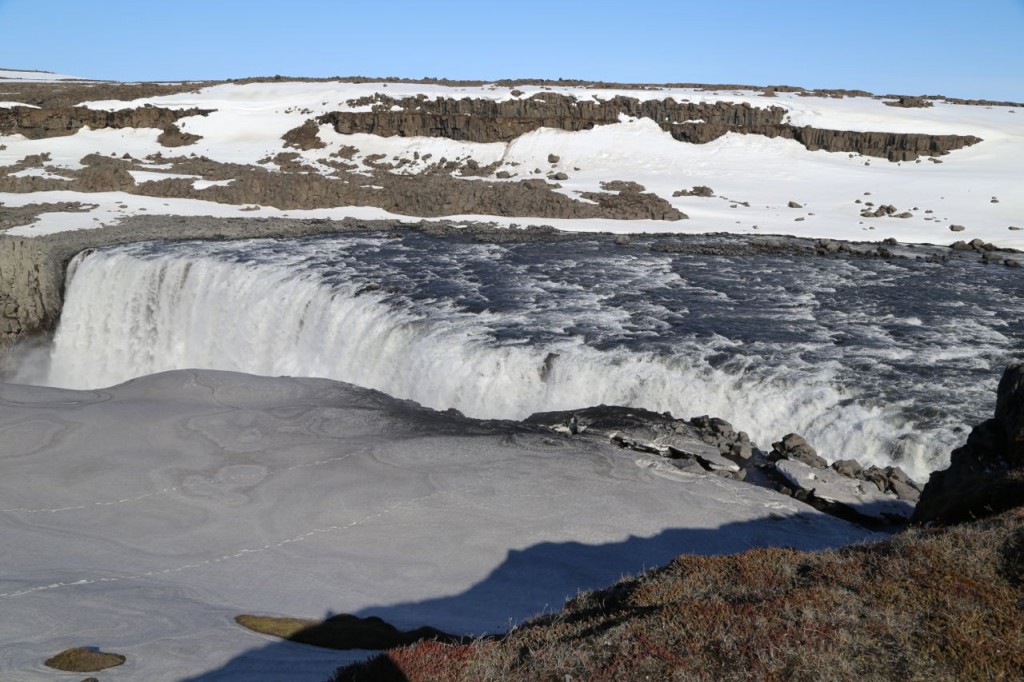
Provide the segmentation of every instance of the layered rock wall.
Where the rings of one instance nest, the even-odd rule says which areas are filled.
[[[181,118],[208,114],[211,110],[197,109],[173,110],[150,106],[112,111],[106,111],[75,106],[77,107],[43,108],[22,107],[0,108],[0,135],[20,134],[29,139],[39,139],[70,135],[85,127],[93,129],[148,128],[166,129]]]
[[[22,335],[54,328],[59,318],[62,302],[63,275],[65,254],[41,240],[5,237],[0,239],[0,331],[0,354]]]
[[[619,122],[622,116],[651,119],[680,142],[709,143],[729,132],[793,139],[813,151],[850,152],[897,161],[912,160],[921,155],[937,156],[982,141],[973,136],[848,131],[794,126],[785,122],[786,108],[775,106],[761,108],[745,103],[718,102],[710,103],[677,102],[673,99],[648,100],[619,96],[606,100],[578,100],[571,96],[545,93],[530,98],[501,101],[445,98],[428,99],[424,97],[395,99],[380,95],[351,103],[355,105],[372,105],[370,111],[338,111],[325,114],[316,119],[317,123],[330,125],[340,134],[362,133],[383,136],[426,136],[481,143],[508,142],[542,127],[553,128],[574,132]]]

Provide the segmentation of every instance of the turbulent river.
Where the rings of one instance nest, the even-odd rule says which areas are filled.
[[[411,233],[402,239],[360,235],[222,242],[145,243],[82,253],[69,267],[65,306],[51,352],[48,384],[93,389],[167,369],[199,367],[272,375],[324,376],[369,387],[440,409],[452,407],[477,418],[520,418],[534,412],[606,404],[626,404],[688,417],[704,414],[726,418],[764,447],[787,432],[801,432],[827,459],[856,458],[865,463],[897,463],[918,479],[947,463],[949,450],[963,441],[965,428],[991,415],[1001,365],[1024,348],[1024,308],[1019,271],[967,262],[932,264],[910,260],[852,259],[770,255],[731,257],[655,253],[638,244],[619,248],[605,238],[584,238],[557,243],[483,244]]]

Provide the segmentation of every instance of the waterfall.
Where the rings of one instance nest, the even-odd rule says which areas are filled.
[[[455,408],[469,416],[483,418],[522,418],[534,412],[607,404],[629,405],[685,417],[707,414],[726,418],[764,447],[787,432],[801,432],[829,459],[854,457],[865,463],[889,464],[896,460],[917,478],[941,465],[955,441],[955,433],[913,431],[899,406],[874,405],[858,399],[835,380],[838,363],[798,366],[790,362],[759,364],[754,356],[735,354],[721,362],[737,342],[718,336],[680,340],[669,353],[618,346],[602,349],[571,335],[534,343],[517,339],[501,341],[489,333],[492,311],[467,312],[443,300],[433,302],[434,312],[395,304],[386,290],[342,277],[328,278],[300,266],[301,254],[273,260],[218,256],[199,250],[179,253],[172,249],[142,253],[123,247],[80,254],[69,267],[65,305],[51,353],[48,384],[71,388],[100,388],[154,372],[185,368],[209,368],[258,374],[326,377],[372,388],[437,409]]]

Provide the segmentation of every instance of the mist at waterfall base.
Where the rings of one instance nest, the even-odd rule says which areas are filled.
[[[990,416],[1000,367],[1022,347],[1024,302],[1019,295],[1019,273],[979,264],[780,256],[725,257],[651,252],[641,244],[621,248],[603,237],[552,243],[484,244],[411,233],[400,239],[372,236],[331,236],[300,239],[136,244],[82,253],[69,265],[65,305],[49,356],[46,384],[71,388],[100,388],[159,371],[182,368],[213,368],[258,374],[327,377],[375,389],[438,409],[455,408],[472,417],[519,419],[535,412],[608,404],[641,407],[685,418],[705,414],[725,418],[764,447],[788,432],[802,433],[827,459],[856,458],[864,464],[898,464],[919,481],[948,463],[949,450],[962,443],[970,426]]]

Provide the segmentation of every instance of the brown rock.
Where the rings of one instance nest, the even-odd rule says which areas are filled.
[[[863,470],[861,465],[855,460],[850,459],[846,460],[838,460],[831,465],[833,469],[842,475],[851,478],[856,478]]]
[[[883,104],[894,107],[911,108],[923,108],[933,106],[933,102],[922,97],[908,96],[898,96],[896,100],[888,101],[884,101]]]
[[[97,649],[88,647],[77,647],[63,651],[48,659],[44,663],[47,667],[69,672],[94,672],[121,665],[126,661],[126,657],[119,654],[101,652]]]
[[[704,186],[694,186],[692,189],[675,191],[673,194],[674,197],[685,196],[712,197],[714,196],[714,192],[710,187]]]
[[[149,128],[165,129],[182,118],[209,114],[212,110],[191,109],[183,110],[173,110],[150,106],[138,108],[108,111],[80,107],[42,108],[15,107],[8,109],[0,109],[0,135],[20,134],[31,140],[70,135],[87,126],[92,129]]]
[[[171,148],[190,145],[202,139],[202,136],[181,131],[179,127],[175,124],[170,124],[163,129],[162,133],[158,136],[157,141],[162,145]]]
[[[600,183],[601,188],[606,191],[615,192],[622,192],[639,193],[645,191],[645,187],[635,182],[629,181],[614,180],[610,181],[604,181]]]
[[[285,142],[284,146],[303,150],[307,150],[324,148],[326,145],[318,136],[319,126],[313,119],[309,119],[301,125],[285,133],[282,138]]]
[[[464,141],[485,142],[507,142],[541,127],[577,131],[618,122],[620,115],[654,120],[676,140],[693,143],[706,143],[730,132],[794,139],[809,149],[856,153],[896,161],[912,160],[921,155],[935,156],[976,143],[981,139],[969,136],[843,131],[807,127],[799,128],[783,123],[786,111],[783,107],[756,107],[746,103],[717,102],[713,103],[677,102],[673,100],[643,100],[622,96],[600,101],[578,101],[572,96],[546,92],[529,98],[503,101],[439,98],[432,100],[412,98],[398,99],[380,97],[373,111],[336,111],[318,117],[317,122],[330,124],[341,134],[366,133],[388,136],[395,135],[441,137]],[[700,123],[672,123],[699,119]]]
[[[818,455],[815,449],[808,444],[804,438],[794,433],[785,435],[782,440],[773,444],[773,449],[768,458],[773,461],[780,459],[790,459],[802,462],[814,468],[823,469],[828,466],[828,462]]]

